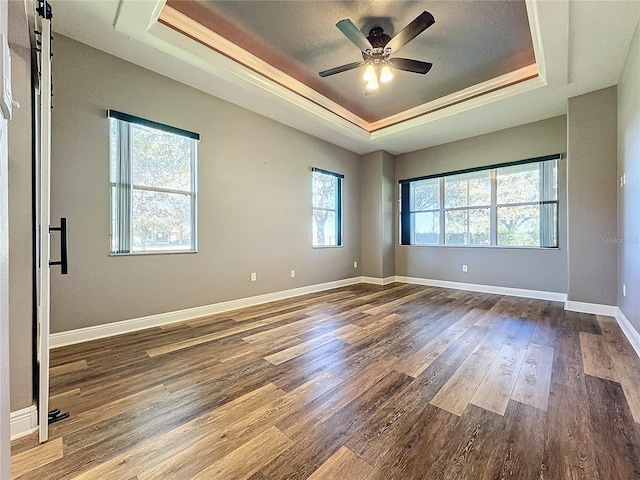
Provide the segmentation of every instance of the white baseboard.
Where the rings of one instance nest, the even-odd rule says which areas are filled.
[[[566,302],[566,293],[533,290],[487,285],[446,281],[442,280],[428,279],[414,277],[396,276],[394,281],[405,283],[432,286],[477,292],[513,296],[551,301]]]
[[[363,282],[360,276],[346,279],[328,282],[250,297],[175,311],[126,320],[100,325],[50,334],[50,348],[55,348],[122,334],[210,315],[298,296],[355,284]]]
[[[396,281],[396,277],[394,276],[387,277],[383,278],[363,276],[361,277],[360,277],[362,283],[378,285],[387,285],[392,283]]]
[[[583,313],[608,316],[615,317],[618,309],[617,306],[606,305],[590,303],[573,301],[567,300],[565,303],[565,310]]]
[[[10,413],[10,419],[11,441],[33,433],[38,430],[37,417],[37,410],[35,405]]]
[[[615,317],[621,329],[639,357],[640,357],[640,333],[633,327],[620,308],[616,308],[616,312]]]
[[[50,347],[55,348],[84,342],[206,316],[307,294],[360,283],[386,285],[395,282],[432,286],[485,293],[561,302],[565,302],[565,310],[616,317],[623,331],[640,357],[640,334],[635,330],[617,307],[582,302],[568,301],[565,293],[505,287],[402,276],[393,276],[382,278],[362,276],[292,289],[219,303],[132,319],[52,334],[50,338]],[[11,422],[12,436],[14,431],[14,414],[17,431],[25,435],[32,432],[38,422],[31,420],[29,408],[13,413]]]

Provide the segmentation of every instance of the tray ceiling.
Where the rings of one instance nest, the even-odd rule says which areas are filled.
[[[565,114],[568,98],[617,84],[640,13],[640,1],[557,0],[497,1],[408,2],[377,0],[368,2],[300,1],[272,0],[201,3],[158,0],[51,0],[54,13],[53,31],[67,36],[309,134],[361,154],[379,150],[399,154]],[[318,71],[358,60],[359,51],[334,25],[340,19],[349,18],[367,34],[371,24],[378,23],[390,32],[401,29],[425,9],[433,14],[437,22],[399,52],[399,56],[434,62],[433,70],[424,76],[400,72],[380,95],[365,98],[358,72],[347,72],[322,80],[316,76]],[[217,24],[218,33],[182,11],[190,6],[219,17],[230,31],[240,32],[247,38],[230,41],[221,34],[232,35]],[[405,82],[417,82],[424,103],[411,107],[407,99],[418,91]],[[463,70],[452,82],[436,82],[449,68]],[[322,84],[315,89],[294,77],[304,75]],[[466,8],[489,9],[463,19],[461,12]],[[483,40],[492,31],[504,39]],[[519,68],[531,57],[531,44],[536,62]],[[263,60],[258,56],[270,53],[278,58]],[[478,41],[467,41],[466,35],[477,35]],[[492,56],[501,51],[501,61]],[[513,67],[518,69],[499,75]],[[387,98],[385,105],[375,106]]]
[[[213,1],[169,0],[160,13],[159,21],[181,32],[313,101],[319,96],[329,99],[322,106],[370,131],[402,121],[462,100],[456,93],[484,84],[484,90],[491,91],[537,76],[535,55],[525,2],[516,0],[500,1],[437,1],[425,2],[403,1],[349,2],[325,1]],[[362,60],[361,52],[334,26],[339,20],[349,18],[366,36],[371,28],[379,26],[392,37],[426,9],[435,16],[436,23],[402,48],[396,56],[430,62],[435,64],[427,76],[395,70],[393,81],[382,85],[375,94],[365,96],[361,68],[324,78],[318,76],[318,71]],[[246,60],[253,56],[263,62],[251,63]],[[473,96],[483,93],[482,88],[469,93]],[[450,99],[443,104],[437,100]],[[496,84],[493,79],[503,79]],[[307,88],[314,92],[307,95]]]

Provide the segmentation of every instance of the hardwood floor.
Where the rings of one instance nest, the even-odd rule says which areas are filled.
[[[598,478],[607,480],[640,478],[640,361],[613,318],[565,312],[559,303],[402,284],[385,286],[357,285],[54,350],[51,359],[51,406],[70,412],[71,418],[50,426],[51,441],[39,446],[35,435],[15,441],[12,446],[13,477],[21,479],[249,479],[253,480],[338,479],[547,479]]]

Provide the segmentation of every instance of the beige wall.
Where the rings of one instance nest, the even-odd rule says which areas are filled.
[[[33,237],[32,214],[32,171],[31,56],[27,23],[23,5],[19,2],[11,2],[9,8],[11,21],[9,35],[12,60],[12,90],[13,98],[20,103],[20,109],[14,110],[12,119],[9,123],[9,246],[10,250],[9,269],[9,295],[11,374],[11,411],[29,407],[33,402],[33,289],[33,256],[32,247]]]
[[[618,176],[626,176],[626,185],[618,190],[618,281],[617,304],[636,330],[640,333],[640,216],[637,211],[640,203],[640,23],[636,30],[618,87]],[[622,295],[622,284],[626,285],[626,296]]]
[[[559,249],[483,248],[436,246],[396,246],[395,270],[397,275],[430,279],[566,293],[567,281],[566,213],[566,188],[564,174],[565,161],[561,159],[559,185],[560,204],[559,211]],[[395,174],[397,180],[548,155],[566,152],[566,118],[562,116],[397,156]],[[468,265],[468,273],[462,273],[462,264]],[[395,238],[397,238],[397,220]],[[396,220],[398,215],[396,206]]]
[[[617,176],[617,125],[616,86],[568,99],[568,165],[569,205],[568,228],[569,257],[568,300],[608,305],[617,305],[617,244],[615,240],[617,233],[616,208]]]
[[[54,68],[55,88],[52,157],[52,219],[65,215],[69,222],[69,275],[52,275],[52,333],[69,330],[357,276],[361,273],[352,266],[360,257],[360,163],[357,155],[57,34]],[[198,254],[109,257],[109,167],[107,107],[200,133],[199,156]],[[311,248],[311,166],[345,174],[343,192],[344,248]],[[250,272],[257,272],[257,282],[250,282]],[[289,278],[291,269],[296,269],[296,278]]]

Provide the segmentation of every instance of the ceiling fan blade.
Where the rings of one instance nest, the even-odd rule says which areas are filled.
[[[374,50],[371,44],[364,34],[348,19],[344,19],[339,21],[336,25],[337,28],[353,43],[363,52],[365,52],[368,50]]]
[[[393,52],[397,51],[402,47],[436,22],[431,13],[424,11],[401,31],[390,40],[385,47],[385,49],[389,49]]]
[[[425,74],[429,72],[433,65],[432,63],[403,58],[393,58],[389,60],[389,62],[393,68],[400,70],[421,74]]]
[[[319,77],[325,77],[350,70],[354,69],[363,65],[365,62],[354,62],[349,64],[348,64],[337,67],[323,71],[319,72]]]

